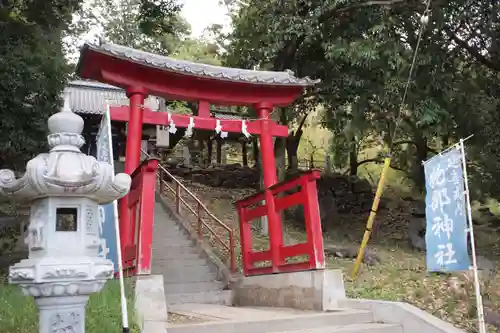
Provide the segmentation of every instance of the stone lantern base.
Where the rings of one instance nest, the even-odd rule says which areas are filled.
[[[63,296],[59,297],[49,297],[35,298],[35,300],[39,309],[39,332],[42,333],[52,332],[57,333],[81,333],[85,332],[85,311],[88,300],[88,296]]]
[[[85,333],[85,310],[89,295],[100,291],[108,280],[113,274],[113,263],[109,260],[101,258],[81,257],[65,258],[49,258],[44,257],[35,259],[25,259],[11,267],[9,277],[11,283],[19,286],[25,295],[33,296],[39,309],[39,333]]]

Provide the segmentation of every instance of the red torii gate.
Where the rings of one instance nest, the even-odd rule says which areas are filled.
[[[284,137],[288,136],[288,127],[272,122],[269,117],[274,107],[290,105],[305,88],[318,82],[307,78],[296,78],[291,71],[282,72],[256,71],[207,65],[178,60],[101,41],[99,45],[84,44],[76,71],[80,77],[110,84],[125,89],[131,105],[111,107],[111,120],[128,122],[128,132],[126,146],[125,172],[135,176],[140,163],[142,131],[143,123],[169,126],[169,116],[177,127],[187,127],[192,119],[196,129],[215,130],[217,120],[210,116],[210,104],[227,105],[251,105],[256,109],[259,119],[246,122],[248,133],[260,136],[265,191],[237,203],[240,220],[241,241],[245,275],[301,269],[316,269],[324,267],[323,245],[315,185],[316,173],[303,176],[292,184],[301,186],[301,190],[290,196],[291,200],[283,200],[281,192],[291,189],[285,184],[277,185],[277,179],[272,136]],[[307,243],[289,247],[283,245],[282,229],[279,210],[302,203],[306,215]],[[150,94],[164,96],[170,99],[198,101],[198,116],[183,115],[154,112],[144,106],[144,100]],[[141,211],[140,233],[147,233],[141,238],[138,259],[145,261],[139,271],[148,273],[150,269],[153,215],[152,206],[148,205],[146,210]],[[136,218],[130,214],[129,195],[120,201],[120,236],[122,243],[122,252],[127,253],[137,243],[133,224]],[[270,250],[258,253],[251,250],[251,231],[248,227],[251,219],[265,215],[269,218]],[[228,120],[219,120],[223,131],[242,133],[242,121]],[[306,254],[310,257],[306,265],[295,266],[285,265],[285,257]],[[254,262],[269,260],[273,263],[267,270],[259,269],[252,271]],[[145,201],[154,202],[154,187],[149,191],[142,189],[142,193],[148,196]],[[250,209],[256,199],[265,200],[265,204],[255,209]],[[139,186],[145,186],[152,181],[138,181]]]

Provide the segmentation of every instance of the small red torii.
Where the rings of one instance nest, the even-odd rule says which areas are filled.
[[[281,137],[289,136],[287,126],[279,125],[268,118],[275,107],[290,105],[307,88],[319,82],[308,78],[298,78],[290,71],[281,72],[249,70],[208,65],[179,60],[108,43],[101,40],[99,45],[85,44],[82,49],[76,72],[81,78],[90,79],[124,88],[130,100],[130,106],[112,106],[110,110],[111,120],[128,122],[128,129],[126,147],[125,172],[132,175],[140,164],[142,132],[143,124],[152,124],[168,126],[170,116],[176,127],[188,127],[193,120],[195,129],[215,130],[217,121],[210,114],[210,104],[225,105],[240,105],[253,106],[257,112],[259,119],[246,122],[247,133],[260,136],[261,158],[265,190],[261,200],[265,200],[264,213],[268,217],[272,260],[272,272],[280,272],[279,266],[285,261],[279,251],[284,252],[282,237],[281,219],[275,208],[277,178],[272,136]],[[324,268],[323,242],[318,239],[321,234],[317,196],[313,187],[308,186],[306,191],[302,193],[300,204],[305,206],[312,217],[306,220],[315,226],[308,229],[316,235],[307,238],[314,249],[308,252],[310,259],[309,268]],[[183,115],[152,111],[144,106],[145,98],[150,94],[165,97],[172,100],[198,101],[198,115]],[[120,201],[120,235],[123,253],[134,243],[134,228],[129,205],[129,195]],[[219,120],[223,131],[242,133],[242,120]],[[146,229],[152,231],[153,211],[141,211],[141,233],[145,219],[149,221]],[[147,252],[151,246],[152,237],[147,237],[141,241],[148,243],[140,245]],[[143,271],[148,271],[147,267],[150,263],[151,251],[139,255],[147,257]],[[240,213],[246,214],[244,203],[238,203]],[[315,189],[315,176],[303,184],[314,182]],[[240,218],[240,230],[248,230],[241,226],[244,219]],[[154,187],[149,195],[153,195],[149,200],[154,200]],[[244,251],[251,251],[248,247],[243,246]],[[315,196],[310,201],[307,196]],[[309,203],[317,207],[308,207]],[[248,266],[245,272],[249,274]]]

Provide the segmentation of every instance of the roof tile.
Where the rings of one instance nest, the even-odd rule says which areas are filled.
[[[132,61],[136,63],[174,72],[202,77],[220,79],[243,83],[271,85],[290,86],[301,86],[305,87],[314,85],[320,82],[320,80],[313,80],[308,77],[302,78],[295,77],[293,72],[289,70],[283,72],[269,71],[260,71],[225,67],[209,65],[180,60],[130,48],[124,46],[108,43],[104,43],[100,45],[85,44],[84,48],[90,49],[94,51],[122,59]]]

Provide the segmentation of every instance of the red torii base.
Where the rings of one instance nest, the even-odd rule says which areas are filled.
[[[316,222],[320,220],[316,184],[316,180],[320,178],[320,173],[316,171],[310,171],[285,182],[281,182],[251,196],[236,202],[240,225],[240,241],[242,249],[243,272],[245,276],[316,269],[321,269],[325,267],[325,262],[321,224]],[[299,205],[303,206],[307,239],[305,243],[284,246],[282,225],[282,221],[273,228],[269,228],[269,249],[262,251],[253,251],[252,246],[252,220],[271,214],[270,207],[274,207],[274,213]],[[307,256],[306,260],[287,264],[287,259],[303,255]],[[271,263],[263,267],[256,267],[256,263],[267,261]],[[263,200],[268,197],[272,197],[272,201]]]

